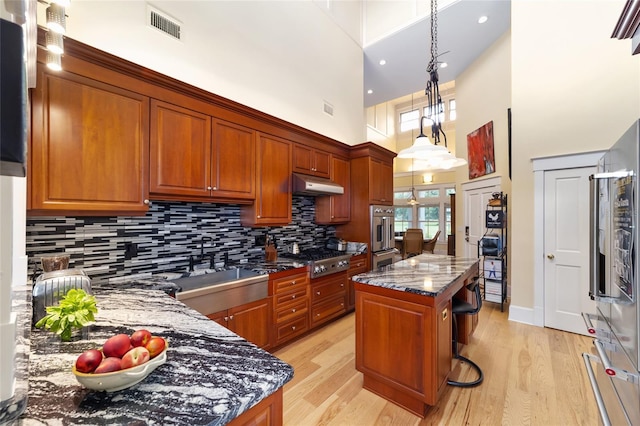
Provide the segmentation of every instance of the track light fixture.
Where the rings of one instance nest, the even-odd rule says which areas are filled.
[[[59,4],[55,3],[51,3],[46,10],[46,25],[49,30],[60,34],[64,34],[66,30],[66,21],[65,8]]]

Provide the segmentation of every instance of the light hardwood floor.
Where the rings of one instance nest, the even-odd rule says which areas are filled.
[[[592,338],[508,321],[507,309],[501,313],[498,305],[485,303],[480,313],[479,324],[470,344],[462,349],[462,354],[477,362],[484,371],[485,380],[479,387],[467,389],[448,387],[437,406],[432,407],[426,418],[422,419],[362,388],[362,375],[355,370],[355,315],[351,314],[273,354],[292,365],[295,370],[294,378],[284,388],[284,424],[288,426],[325,425],[584,425],[598,425],[598,413],[581,356],[582,352],[592,352]],[[456,364],[452,376],[464,379],[466,371]]]

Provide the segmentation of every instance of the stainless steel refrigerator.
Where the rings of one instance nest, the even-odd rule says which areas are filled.
[[[591,178],[591,230],[590,295],[597,303],[597,314],[583,314],[588,330],[594,337],[595,354],[582,354],[603,425],[640,425],[640,404],[639,341],[640,319],[638,298],[639,261],[638,244],[639,238],[638,217],[640,158],[640,121],[636,121],[608,151],[599,162],[597,172]]]

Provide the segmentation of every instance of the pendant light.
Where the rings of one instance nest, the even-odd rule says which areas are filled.
[[[424,170],[446,170],[467,164],[465,159],[455,157],[447,148],[446,135],[443,130],[440,117],[443,112],[443,104],[438,85],[437,19],[437,0],[431,0],[431,14],[430,18],[431,44],[430,52],[431,56],[427,69],[429,77],[425,91],[428,104],[427,115],[420,118],[420,133],[411,147],[401,150],[398,154],[398,158],[409,158],[421,160],[424,164]],[[430,121],[433,144],[424,133],[423,126],[425,119]],[[441,134],[444,139],[444,146],[439,145]]]

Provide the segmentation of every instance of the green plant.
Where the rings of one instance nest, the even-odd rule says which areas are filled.
[[[68,341],[70,340],[73,329],[80,329],[95,320],[94,315],[97,313],[96,300],[94,296],[87,294],[83,289],[71,289],[67,293],[60,301],[58,305],[45,307],[47,314],[35,324],[35,328],[44,328],[53,332],[59,335],[62,341]]]

